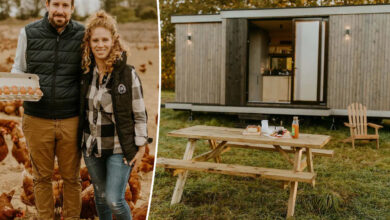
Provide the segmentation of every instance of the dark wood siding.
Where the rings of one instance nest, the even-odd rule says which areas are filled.
[[[233,105],[237,106],[246,104],[246,92],[247,50],[247,42],[248,28],[247,19],[240,19],[226,19],[225,32],[226,40],[225,48],[226,46],[225,71],[225,78],[226,82],[225,93],[225,105]]]

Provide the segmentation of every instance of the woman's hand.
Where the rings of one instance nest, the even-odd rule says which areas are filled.
[[[135,169],[137,171],[138,168],[141,163],[141,161],[145,153],[145,146],[139,146],[138,152],[136,154],[133,159],[129,162],[127,162],[126,158],[123,158],[125,164],[129,164],[127,165],[132,166],[134,167],[131,169]]]

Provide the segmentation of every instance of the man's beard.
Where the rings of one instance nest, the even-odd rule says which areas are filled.
[[[56,13],[55,15],[54,13],[52,17],[49,17],[49,21],[52,26],[57,29],[58,28],[62,28],[66,26],[68,24],[69,20],[65,18],[67,17],[66,16],[60,15],[58,16],[57,14],[57,17],[61,17],[64,18],[64,22],[59,22],[61,23],[56,22],[55,17],[56,17]]]

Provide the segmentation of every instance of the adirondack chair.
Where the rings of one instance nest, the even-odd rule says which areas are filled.
[[[353,103],[348,106],[348,113],[349,123],[345,122],[344,125],[350,128],[351,137],[345,140],[347,141],[351,141],[352,143],[352,147],[355,148],[354,144],[356,139],[357,140],[376,140],[377,145],[377,149],[379,149],[379,137],[378,130],[384,126],[382,126],[372,123],[367,123],[367,111],[366,107],[359,103]],[[367,134],[367,126],[371,127],[375,129],[375,134]]]

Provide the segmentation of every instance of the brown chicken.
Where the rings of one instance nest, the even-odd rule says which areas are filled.
[[[35,199],[34,194],[26,195],[27,194],[23,191],[22,190],[21,197],[21,201],[26,205],[31,206],[35,206]]]
[[[84,180],[86,181],[82,181],[81,186],[82,184],[82,190],[86,189],[90,184],[91,186],[91,182],[88,180]]]
[[[16,139],[15,140],[12,149],[12,155],[19,164],[21,164],[25,165],[29,160],[29,153],[27,149],[26,143],[19,140],[21,139],[18,138]]]
[[[133,210],[132,213],[133,220],[146,220],[146,217],[148,208],[148,204],[146,203],[144,204],[140,207]]]
[[[144,73],[145,73],[146,69],[147,68],[141,68],[143,67],[139,68],[139,72]]]
[[[81,211],[80,218],[85,219],[94,219],[97,214],[95,206],[94,197],[94,190],[92,185],[91,185],[86,188],[86,189],[82,191],[81,195],[82,199],[82,209]]]
[[[125,199],[129,206],[132,211],[134,208],[134,203],[132,201],[132,191],[131,193],[130,188],[128,184],[126,187],[125,195]]]
[[[16,121],[10,120],[0,119],[0,127],[4,129],[2,132],[4,134],[11,134],[12,132],[12,131],[18,123]]]
[[[7,114],[11,115],[20,116],[22,115],[20,111],[20,107],[23,105],[23,101],[19,100],[15,100],[17,101],[10,101],[2,102],[0,107],[1,111],[5,112]]]
[[[27,171],[31,176],[32,174],[32,167],[31,160],[27,160],[29,161],[26,163],[25,164],[25,171]]]
[[[35,205],[35,201],[33,183],[33,178],[30,173],[26,170],[24,170],[22,174],[23,178],[23,191],[21,197],[22,202],[27,205],[33,206]]]
[[[130,190],[132,194],[132,198],[131,200],[135,205],[140,196],[141,186],[139,176],[136,170],[134,168],[131,172],[130,177],[128,182],[130,186]]]
[[[3,135],[0,134],[0,162],[4,160],[7,156],[9,152],[8,147],[4,139]]]
[[[91,180],[90,175],[89,175],[87,167],[85,166],[86,167],[82,167],[80,170],[80,176],[82,181]]]
[[[5,193],[1,194],[0,199],[0,219],[3,220],[12,220],[17,217],[23,217],[24,215],[24,213],[20,210],[14,209],[11,203],[12,198],[15,192],[13,189],[12,191],[7,194],[8,193]]]
[[[147,173],[153,170],[154,164],[154,159],[155,159],[154,155],[150,155],[149,153],[150,151],[148,145],[146,145],[145,150],[145,152],[141,161],[141,163],[138,169],[140,169],[137,171],[143,171],[141,172]]]
[[[81,186],[82,184],[82,190],[86,189],[90,184],[91,186],[91,179],[89,175],[87,167],[82,167],[80,170],[80,177],[82,181]]]
[[[58,181],[61,180],[61,176],[59,172],[59,169],[58,164],[59,163],[55,162],[54,167],[52,180],[54,181]]]
[[[11,130],[11,134],[10,132],[12,138],[12,142],[13,141],[15,142],[16,140],[24,137],[23,132],[22,133],[21,129],[17,128],[19,127],[15,125]]]
[[[57,181],[53,181],[53,197],[55,205],[55,207],[62,207],[63,195],[63,181],[61,180]]]

